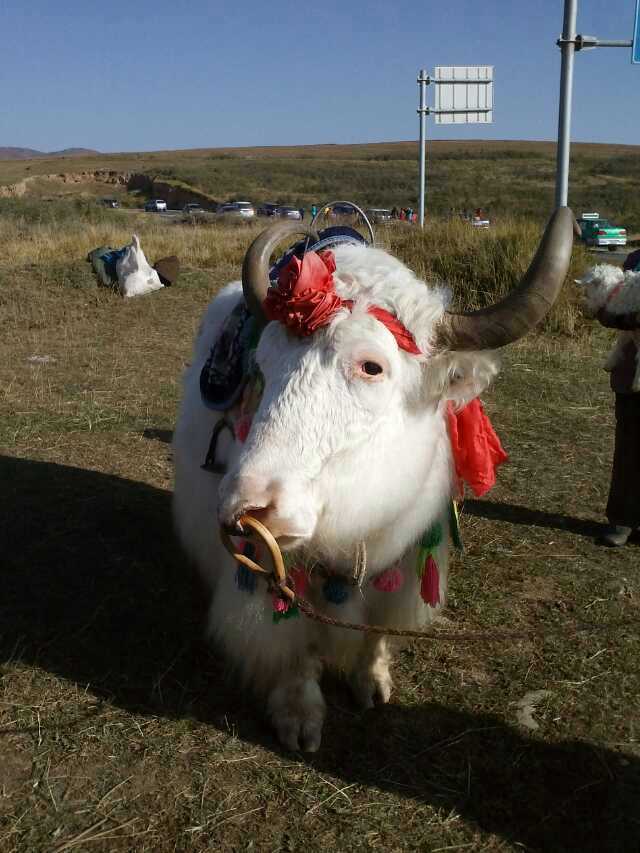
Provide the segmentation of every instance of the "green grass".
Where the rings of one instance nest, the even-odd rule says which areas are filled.
[[[640,846],[640,747],[637,728],[640,681],[637,629],[507,643],[412,643],[396,655],[396,686],[390,705],[362,714],[339,683],[326,684],[329,710],[321,752],[309,757],[282,752],[257,709],[200,639],[206,598],[176,545],[170,519],[171,466],[170,447],[182,373],[203,308],[220,285],[238,274],[242,254],[256,228],[183,227],[140,215],[65,208],[45,221],[26,208],[0,206],[0,236],[6,249],[0,262],[0,474],[4,496],[0,544],[0,848],[5,853],[224,851],[417,851],[626,853]],[[638,543],[612,553],[592,544],[603,520],[612,448],[612,399],[600,364],[612,336],[581,321],[570,287],[548,330],[506,350],[502,374],[484,402],[510,456],[488,498],[465,503],[462,526],[467,551],[453,563],[447,617],[468,630],[541,626],[553,631],[586,620],[601,623],[638,618]],[[526,265],[540,229],[537,223],[517,220],[480,235],[456,223],[421,235],[409,227],[386,232],[383,240],[418,270],[450,281],[462,304],[477,304],[508,286]],[[184,267],[177,286],[128,302],[94,284],[84,257],[97,244],[123,245],[134,226],[150,259],[177,251]],[[549,690],[535,711],[536,731],[519,726],[517,704],[526,693]],[[574,272],[587,261],[578,249]],[[47,364],[28,360],[34,355],[51,357]]]

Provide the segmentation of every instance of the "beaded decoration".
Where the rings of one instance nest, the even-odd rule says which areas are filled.
[[[416,566],[416,573],[420,583],[420,596],[427,605],[434,607],[441,603],[439,568],[436,557],[436,553],[444,538],[443,523],[437,521],[424,532],[419,542]],[[322,586],[322,593],[327,602],[334,605],[340,605],[346,602],[354,585],[352,579],[329,573]],[[405,577],[398,563],[374,577],[371,581],[372,586],[379,592],[391,593],[403,588]],[[310,577],[304,566],[294,564],[295,557],[284,555],[287,576],[296,596],[304,597],[308,588]],[[272,590],[273,623],[299,616],[299,608],[277,591]],[[459,550],[463,549],[456,502],[452,501],[449,506],[448,519],[449,532],[452,544]],[[254,592],[257,584],[256,575],[241,563],[236,570],[236,583],[239,589],[250,593]],[[252,559],[256,559],[256,546],[246,540],[243,547],[243,553]]]
[[[394,592],[401,588],[404,583],[404,575],[398,566],[392,566],[375,577],[371,584],[380,592]]]

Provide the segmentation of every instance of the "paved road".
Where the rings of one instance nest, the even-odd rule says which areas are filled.
[[[638,247],[621,247],[615,251],[610,251],[605,247],[595,247],[588,249],[596,258],[598,263],[609,263],[622,264],[628,255]]]

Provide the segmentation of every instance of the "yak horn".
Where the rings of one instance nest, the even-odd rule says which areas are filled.
[[[452,350],[478,350],[499,348],[519,339],[539,323],[546,315],[553,305],[565,280],[570,265],[575,221],[572,211],[567,207],[560,207],[553,214],[547,226],[536,254],[528,270],[521,281],[506,297],[496,304],[478,310],[462,313],[446,313],[441,331],[441,344]]]
[[[269,227],[259,234],[247,251],[244,259],[242,271],[242,284],[245,301],[249,310],[261,326],[266,325],[267,319],[264,314],[263,304],[269,285],[269,263],[271,254],[278,243],[286,237],[296,234],[308,236],[314,243],[319,239],[315,231],[295,222],[279,222]]]

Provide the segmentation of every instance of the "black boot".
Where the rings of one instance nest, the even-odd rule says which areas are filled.
[[[614,524],[609,526],[608,530],[596,539],[596,543],[602,545],[610,547],[619,547],[626,544],[634,528]]]

